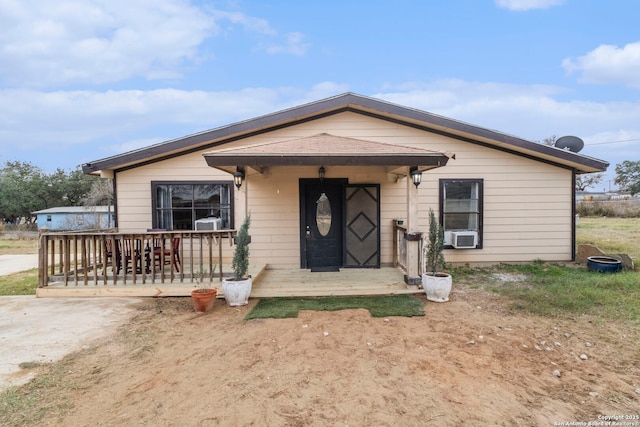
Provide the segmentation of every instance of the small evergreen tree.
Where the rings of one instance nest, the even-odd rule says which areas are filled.
[[[249,249],[248,245],[249,241],[249,236],[248,231],[250,224],[250,213],[245,218],[245,219],[236,237],[236,245],[232,262],[232,268],[234,272],[234,279],[241,280],[246,278],[249,266]]]
[[[445,261],[443,252],[444,244],[444,229],[436,219],[434,211],[430,207],[429,212],[429,224],[428,245],[425,257],[426,269],[434,275],[438,272],[440,268],[444,268]]]

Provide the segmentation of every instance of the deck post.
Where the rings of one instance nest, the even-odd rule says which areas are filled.
[[[407,230],[405,234],[406,246],[406,271],[405,282],[409,285],[416,286],[421,283],[421,278],[419,272],[419,260],[420,254],[419,245],[421,238],[421,233],[418,232],[418,216],[419,212],[418,187],[414,184],[407,170],[406,184],[407,188],[407,222],[406,226]]]

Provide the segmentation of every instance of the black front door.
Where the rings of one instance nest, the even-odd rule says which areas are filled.
[[[343,252],[343,220],[344,180],[326,179],[322,181],[316,180],[300,179],[301,220],[301,268],[309,268],[313,271],[333,271],[342,266]]]

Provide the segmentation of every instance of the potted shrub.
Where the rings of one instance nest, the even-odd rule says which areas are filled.
[[[239,306],[248,304],[248,299],[250,295],[252,286],[252,279],[247,274],[249,266],[249,246],[250,238],[248,231],[250,224],[250,215],[247,215],[236,237],[236,244],[232,262],[233,278],[223,280],[222,285],[222,290],[226,301],[229,306]]]
[[[191,294],[195,312],[206,312],[212,309],[217,293],[217,289],[213,288],[197,288],[192,291]]]
[[[449,295],[452,285],[452,276],[441,271],[445,265],[445,261],[443,252],[444,248],[444,229],[436,219],[433,209],[429,208],[429,226],[428,241],[424,253],[425,269],[422,278],[422,285],[428,300],[436,302],[445,302],[449,300]]]
[[[191,294],[193,304],[195,312],[206,312],[211,310],[213,306],[217,293],[217,288],[210,288],[203,285],[203,287],[199,287],[193,290]],[[196,279],[197,283],[202,284],[204,273],[202,270],[199,275],[200,277]],[[211,276],[215,272],[216,266],[215,264],[212,269]]]

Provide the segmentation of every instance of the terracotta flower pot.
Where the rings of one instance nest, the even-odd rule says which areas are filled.
[[[218,291],[214,288],[203,288],[201,289],[196,289],[192,291],[191,295],[195,312],[206,312],[212,309],[215,298]]]

